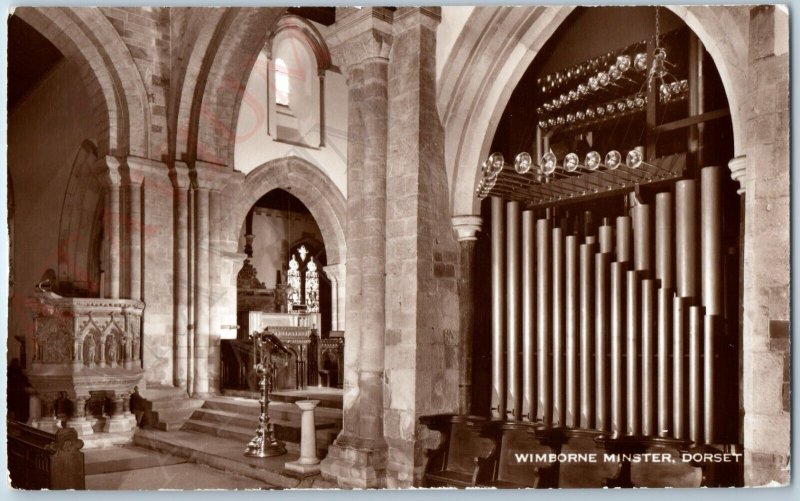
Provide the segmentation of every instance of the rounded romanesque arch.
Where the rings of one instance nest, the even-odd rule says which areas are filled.
[[[201,27],[191,33],[192,46],[183,45],[190,51],[184,58],[188,63],[179,79],[181,87],[177,116],[176,159],[200,160],[214,164],[229,166],[233,164],[233,146],[236,139],[236,124],[247,81],[256,60],[276,22],[286,9],[280,8],[219,8],[207,16],[207,9],[197,15]]]
[[[324,242],[328,265],[345,263],[346,255],[345,231],[346,217],[346,200],[332,180],[317,167],[303,159],[292,156],[270,161],[258,167],[249,173],[241,184],[229,188],[229,199],[235,201],[224,225],[228,241],[237,241],[240,228],[249,210],[262,196],[270,191],[278,188],[286,190],[299,199],[309,210],[319,226]]]
[[[150,117],[146,111],[147,95],[142,81],[128,49],[108,19],[97,9],[41,7],[21,7],[14,10],[14,14],[41,33],[68,58],[74,58],[82,69],[82,78],[92,102],[92,108],[98,131],[98,156],[131,154],[149,158],[148,134]]]
[[[445,128],[445,158],[450,187],[452,215],[476,214],[478,205],[474,190],[481,161],[487,156],[500,119],[513,91],[538,52],[575,7],[563,6],[540,7],[476,7],[465,24],[444,65],[439,82],[437,100],[439,112]],[[700,6],[667,6],[696,33],[712,57],[723,82],[730,105],[736,155],[742,155],[746,146],[744,116],[748,98],[745,71],[747,65],[749,6],[731,7],[724,10]]]

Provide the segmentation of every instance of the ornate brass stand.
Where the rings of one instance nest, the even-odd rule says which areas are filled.
[[[259,379],[259,386],[261,391],[259,424],[255,436],[247,445],[244,455],[248,457],[256,457],[260,458],[278,456],[286,453],[286,449],[283,443],[275,438],[274,429],[268,414],[269,394],[272,390],[273,378],[273,352],[289,353],[277,337],[272,334],[267,329],[262,332],[256,332],[251,335],[254,343],[254,357],[257,362],[255,366]]]

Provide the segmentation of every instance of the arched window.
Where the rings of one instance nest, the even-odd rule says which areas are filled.
[[[320,147],[325,145],[324,134],[325,122],[324,111],[325,73],[331,66],[330,55],[323,38],[314,26],[298,16],[288,15],[281,19],[265,49],[271,61],[269,75],[270,83],[268,87],[270,108],[269,113],[269,133],[275,140],[301,146]]]
[[[275,60],[275,89],[276,103],[280,105],[289,106],[290,88],[290,79],[288,67],[282,57]]]

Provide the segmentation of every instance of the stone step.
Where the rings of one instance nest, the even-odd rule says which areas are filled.
[[[260,404],[256,401],[231,397],[215,397],[207,400],[204,404],[202,408],[236,413],[257,418],[260,413]],[[293,403],[278,401],[270,402],[268,409],[270,417],[277,419],[290,420],[295,420],[299,422],[302,411]],[[341,428],[342,418],[342,413],[340,409],[321,407],[315,408],[315,419],[318,421],[335,421]]]
[[[180,429],[184,422],[190,418],[197,409],[197,407],[193,407],[188,409],[183,409],[162,411],[154,412],[152,425],[154,428],[166,431],[176,430]]]
[[[144,400],[145,410],[155,411],[176,410],[199,407],[203,402],[203,400],[192,399],[187,396],[184,398],[174,398],[154,400]]]
[[[203,408],[199,408],[192,414],[191,419],[211,422],[221,424],[254,428],[258,425],[258,417],[252,415],[215,409]],[[274,410],[270,408],[269,414],[272,424],[280,424],[290,427],[300,428],[300,420],[299,416],[279,409]],[[340,419],[333,419],[321,417],[316,417],[315,421],[316,429],[341,428]]]

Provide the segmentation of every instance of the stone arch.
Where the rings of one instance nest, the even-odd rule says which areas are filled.
[[[488,154],[498,123],[514,89],[538,52],[573,10],[572,6],[538,6],[534,7],[476,7],[465,24],[444,66],[439,83],[437,101],[440,115],[445,128],[445,159],[450,186],[451,210],[453,215],[477,214],[479,202],[473,194],[480,163]],[[721,8],[698,6],[667,6],[687,24],[703,42],[714,61],[724,85],[730,106],[733,126],[735,155],[741,155],[745,148],[744,121],[747,99],[747,80],[745,76],[749,11],[748,6]]]
[[[82,71],[82,77],[92,102],[92,108],[98,133],[99,156],[131,154],[149,158],[148,132],[149,128],[149,116],[146,111],[147,95],[141,78],[129,51],[112,25],[98,9],[85,8],[21,7],[14,10],[14,14],[38,31],[59,49],[65,57],[77,60]]]
[[[327,70],[332,66],[332,62],[330,52],[326,42],[319,32],[311,23],[300,17],[295,15],[284,15],[279,20],[274,31],[270,36],[270,45],[280,35],[287,32],[294,34],[306,44],[311,50],[316,58],[317,70],[321,72]]]
[[[97,147],[90,140],[84,140],[74,158],[62,205],[59,226],[58,261],[57,277],[60,282],[77,281],[89,281],[93,279],[91,269],[93,246],[101,213],[102,189],[96,176]]]
[[[224,226],[228,241],[238,241],[241,225],[251,207],[265,194],[274,189],[280,188],[289,191],[307,207],[316,221],[322,234],[328,265],[344,263],[346,256],[345,229],[346,215],[346,202],[344,197],[331,179],[319,168],[307,161],[298,157],[292,156],[270,161],[256,168],[246,176],[243,183],[231,189],[235,193],[229,193],[230,199],[236,202],[229,214],[229,219]]]
[[[285,9],[281,8],[221,8],[205,22],[194,38],[196,46],[188,57],[188,65],[184,73],[177,120],[176,158],[189,161],[200,160],[214,164],[229,166],[233,164],[233,149],[240,106],[252,68],[274,25]],[[197,15],[206,15],[205,11]]]

